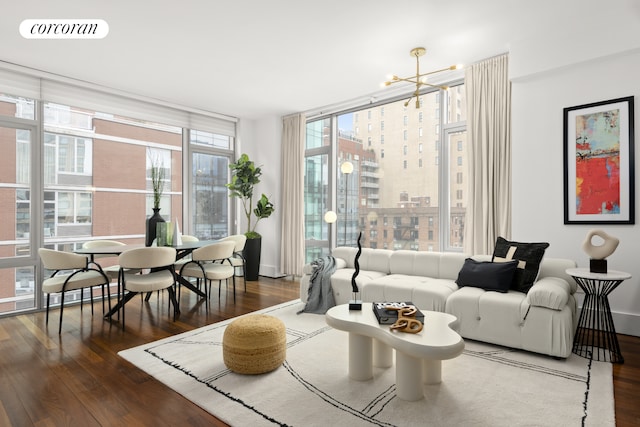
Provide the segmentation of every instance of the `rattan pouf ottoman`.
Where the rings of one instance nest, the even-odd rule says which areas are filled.
[[[255,314],[239,318],[231,322],[225,330],[223,337],[223,359],[226,366],[232,371],[243,374],[262,374],[276,369],[283,363],[286,357],[286,330],[284,324],[280,319],[269,315]]]

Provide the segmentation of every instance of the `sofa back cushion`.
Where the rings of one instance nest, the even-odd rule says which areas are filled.
[[[390,261],[390,270],[391,274],[401,274],[426,277],[455,280],[467,257],[465,254],[457,253],[434,252],[402,250],[396,250],[391,254]]]
[[[390,270],[390,257],[393,251],[384,249],[379,249],[363,248],[359,261],[360,270],[383,272],[381,273],[389,274]],[[358,249],[351,247],[338,247],[333,250],[332,255],[336,258],[343,259],[346,263],[346,268],[355,268],[354,262]]]

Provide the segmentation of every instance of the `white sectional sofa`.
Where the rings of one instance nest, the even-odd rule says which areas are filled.
[[[459,320],[458,331],[462,337],[564,358],[570,356],[577,318],[576,313],[577,304],[574,295],[577,289],[575,281],[565,273],[565,269],[575,267],[576,263],[571,260],[545,257],[542,261],[537,281],[526,294],[518,291],[497,292],[469,286],[458,287],[456,279],[468,256],[458,253],[422,252],[417,251],[373,249],[364,248],[359,259],[360,272],[356,279],[362,300],[366,302],[388,302],[411,301],[421,309],[447,312],[456,316]],[[351,297],[351,278],[354,272],[354,260],[357,248],[339,247],[332,252],[337,268],[331,277],[331,285],[336,304],[345,304]],[[307,299],[310,277],[314,267],[310,263],[305,269],[300,285],[300,297],[304,303]],[[472,257],[480,261],[491,261],[490,254]]]

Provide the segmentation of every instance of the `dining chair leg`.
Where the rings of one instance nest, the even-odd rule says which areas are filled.
[[[122,328],[124,331],[125,327],[125,307],[126,303],[134,297],[139,292],[131,292],[131,291],[125,294],[124,289],[123,290],[123,295],[121,303],[122,315]]]
[[[46,317],[45,324],[48,325],[49,316],[50,300],[50,294],[47,294],[46,309]]]
[[[243,274],[244,288],[245,294],[247,291],[246,274],[246,263],[243,262],[243,267],[242,265]]]
[[[236,283],[235,276],[236,275],[232,276],[233,288],[234,305],[236,302]]]
[[[90,297],[91,309],[91,313],[93,317],[94,312],[94,308],[93,291],[93,286],[91,286],[92,287],[89,287]]]
[[[180,313],[178,302],[177,302],[175,290],[171,287],[170,287],[168,288],[167,288],[169,295],[170,300],[174,307],[174,312],[173,319],[175,323],[177,313]]]
[[[59,334],[61,334],[62,322],[63,317],[64,301],[64,296],[65,292],[63,291],[61,295],[60,313],[59,326]],[[82,306],[82,291],[81,293],[81,308]]]
[[[111,301],[110,286],[110,284],[111,282],[108,282],[106,286],[107,292],[107,299],[109,311],[110,313],[112,309]],[[104,293],[103,295],[103,315],[104,313]]]

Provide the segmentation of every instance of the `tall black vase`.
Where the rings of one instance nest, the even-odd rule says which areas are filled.
[[[250,239],[247,239],[245,244],[244,251],[244,255],[246,262],[246,268],[245,279],[249,281],[254,281],[258,280],[260,263],[261,253],[261,238],[254,238]]]
[[[146,219],[146,230],[145,245],[148,247],[152,245],[153,241],[156,237],[157,223],[162,222],[166,222],[164,218],[160,214],[160,208],[153,208],[153,212],[154,212],[152,216]]]

